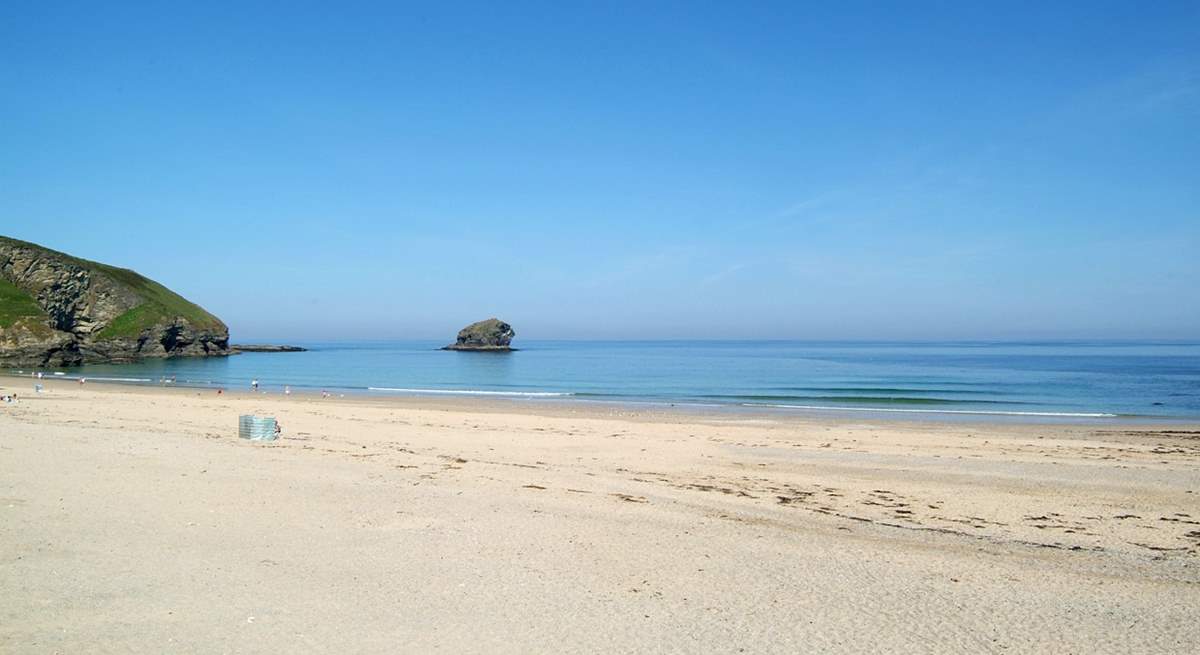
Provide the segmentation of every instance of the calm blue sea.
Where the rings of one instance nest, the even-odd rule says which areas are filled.
[[[897,415],[1149,417],[1200,418],[1200,342],[951,342],[933,343],[863,342],[521,341],[519,353],[462,353],[437,350],[442,342],[299,343],[312,349],[305,353],[247,354],[218,359],[183,359],[62,369],[66,376],[156,384],[164,377],[175,377],[175,384],[246,389],[255,377],[266,391],[278,391],[288,384],[296,391],[313,390],[380,395],[452,394],[574,400],[638,401],[760,407],[799,412],[839,411]]]

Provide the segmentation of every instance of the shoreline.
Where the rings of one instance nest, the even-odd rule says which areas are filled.
[[[365,388],[341,389],[331,386],[331,398],[323,398],[318,387],[297,385],[289,396],[281,390],[256,392],[207,383],[165,383],[148,378],[116,378],[108,376],[84,376],[89,384],[141,389],[176,390],[186,392],[223,390],[223,394],[326,400],[374,401],[403,403],[407,406],[444,406],[459,409],[494,403],[499,407],[535,407],[548,410],[565,406],[616,411],[660,412],[665,415],[700,416],[705,415],[759,417],[777,419],[793,418],[799,421],[880,422],[980,425],[1146,426],[1152,427],[1165,425],[1184,428],[1200,426],[1200,417],[1108,414],[1084,412],[1018,412],[916,408],[782,406],[767,404],[743,403],[707,403],[683,400],[585,397],[569,392],[500,392],[468,390]],[[0,372],[0,380],[23,380],[31,385],[38,382],[67,384],[77,382],[80,375],[46,375],[40,381],[27,374]]]

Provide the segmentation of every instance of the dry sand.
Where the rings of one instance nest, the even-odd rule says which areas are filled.
[[[0,405],[0,653],[587,652],[1191,653],[1200,641],[1200,429],[1191,426],[973,425],[653,411],[562,403],[327,399],[48,383],[48,393],[33,396],[29,379],[0,378],[0,388],[23,394],[19,405]],[[248,412],[278,416],[285,429],[283,440],[263,445],[236,439],[236,416]]]

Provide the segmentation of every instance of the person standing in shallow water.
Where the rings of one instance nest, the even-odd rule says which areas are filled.
[[[251,386],[253,391],[257,392],[259,385],[258,379],[254,378],[256,379],[252,379]]]

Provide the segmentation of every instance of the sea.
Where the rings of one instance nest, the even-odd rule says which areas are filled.
[[[380,396],[462,396],[550,402],[588,402],[661,405],[797,413],[829,413],[880,417],[1078,419],[1103,421],[1135,418],[1188,421],[1200,419],[1200,342],[1158,341],[951,342],[729,341],[521,341],[515,353],[443,352],[435,341],[288,342],[310,349],[299,353],[246,353],[225,358],[151,360],[133,364],[81,366],[47,371],[65,379],[248,390],[253,379],[269,394],[283,391]]]

